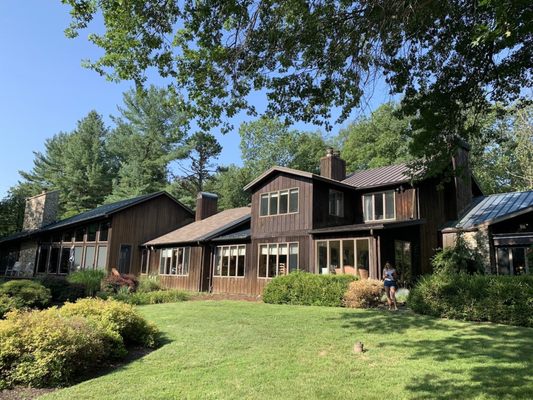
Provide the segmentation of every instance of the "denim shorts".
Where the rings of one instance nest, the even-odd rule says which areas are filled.
[[[397,284],[395,280],[385,280],[384,282],[384,286],[388,288],[394,287],[396,289],[398,288]]]

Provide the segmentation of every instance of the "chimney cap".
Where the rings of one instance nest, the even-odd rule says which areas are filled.
[[[218,195],[214,193],[206,192],[199,192],[197,195],[197,199],[203,198],[206,197],[214,198],[218,199]]]

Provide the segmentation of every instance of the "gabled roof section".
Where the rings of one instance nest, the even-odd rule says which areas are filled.
[[[6,238],[0,239],[0,243],[14,240],[49,231],[66,227],[107,217],[133,206],[137,205],[161,196],[166,196],[182,207],[192,215],[194,215],[194,212],[166,192],[162,191],[154,193],[143,195],[100,206],[96,208],[48,225],[36,230],[17,233]]]
[[[351,174],[344,180],[341,182],[359,188],[368,188],[411,182],[410,167],[405,163],[393,165],[369,169],[355,172]]]
[[[285,167],[278,166],[274,166],[263,173],[256,178],[245,186],[242,190],[248,190],[252,188],[271,175],[277,173],[283,173],[287,174],[306,178],[314,180],[317,180],[328,183],[338,186],[346,188],[353,189],[351,186],[342,182],[315,174],[308,172]]]
[[[192,243],[204,241],[211,239],[249,221],[251,217],[251,209],[248,207],[242,207],[225,210],[220,212],[202,220],[194,222],[176,230],[144,243],[145,246],[161,246],[166,245]]]
[[[471,206],[460,220],[446,229],[453,229],[468,230],[483,225],[490,225],[528,212],[533,211],[533,191],[527,191],[523,192],[517,192],[496,194],[483,197],[479,197],[474,200]]]

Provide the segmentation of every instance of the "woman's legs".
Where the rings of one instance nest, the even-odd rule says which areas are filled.
[[[391,288],[392,287],[385,286],[385,290],[387,298],[387,301],[389,309],[390,310],[392,306],[391,293],[390,294]]]
[[[390,288],[390,300],[394,306],[394,309],[397,310],[397,304],[395,295],[396,291],[396,286],[395,288],[394,286]]]

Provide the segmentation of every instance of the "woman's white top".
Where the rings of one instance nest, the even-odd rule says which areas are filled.
[[[389,281],[391,281],[395,280],[394,277],[394,273],[397,271],[393,268],[391,269],[385,269],[383,270],[384,280]]]

